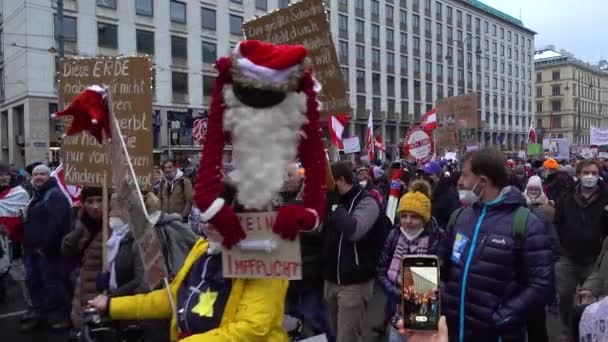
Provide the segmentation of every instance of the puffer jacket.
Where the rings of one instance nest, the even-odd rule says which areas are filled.
[[[282,326],[284,314],[284,305],[288,284],[288,280],[278,279],[233,279],[229,295],[223,311],[222,317],[219,327],[200,334],[195,334],[179,340],[182,342],[251,342],[255,341],[274,342],[287,342],[288,338]],[[109,304],[109,315],[114,320],[171,319],[171,342],[179,339],[178,334],[176,317],[172,317],[171,303],[166,289],[163,288],[146,294],[112,298]],[[208,244],[206,240],[200,239],[189,254],[183,266],[171,283],[169,289],[173,298],[178,298],[178,293],[181,287],[186,284],[186,280],[191,270],[198,260],[206,255]]]
[[[91,219],[84,213],[75,223],[74,229],[64,237],[62,244],[62,252],[65,257],[70,258],[80,258],[80,272],[76,282],[72,305],[71,317],[75,327],[82,326],[83,310],[86,306],[88,301],[92,299],[99,293],[97,289],[97,276],[103,269],[103,246],[101,228],[101,221]]]
[[[513,223],[515,211],[526,203],[520,191],[513,187],[505,187],[495,201],[487,203],[477,203],[463,210],[458,217],[455,226],[449,230],[440,245],[442,311],[447,317],[450,336],[457,337],[456,341],[524,341],[524,332],[525,320],[531,312],[546,305],[552,299],[554,282],[551,240],[544,224],[532,213],[528,216],[524,239],[515,240],[513,236]]]

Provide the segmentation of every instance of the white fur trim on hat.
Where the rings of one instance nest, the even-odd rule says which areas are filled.
[[[213,218],[223,207],[226,201],[222,198],[217,198],[209,207],[205,212],[200,214],[200,218],[202,222],[207,222]]]
[[[239,69],[244,76],[252,80],[267,83],[278,85],[287,84],[292,76],[300,69],[299,64],[283,70],[277,70],[255,64],[247,58],[239,57],[237,60],[237,64]]]
[[[526,188],[530,187],[534,187],[542,189],[542,179],[538,176],[535,175],[529,178]]]

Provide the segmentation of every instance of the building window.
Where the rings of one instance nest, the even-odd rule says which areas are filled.
[[[408,96],[408,80],[405,78],[401,78],[400,83],[400,95],[402,99],[406,99]]]
[[[210,98],[213,91],[215,77],[214,77],[210,75],[203,75],[203,95],[204,101],[209,101],[208,99]]]
[[[241,26],[242,28],[243,21],[243,17],[238,15],[230,14],[230,33],[234,35],[242,35]]]
[[[553,117],[553,126],[551,127],[556,128],[562,128],[561,121],[561,117]],[[587,128],[586,126],[585,128]]]
[[[356,51],[356,61],[357,67],[361,67],[364,68],[365,66],[365,50],[364,46],[358,45],[357,44]]]
[[[436,2],[436,19],[437,21],[441,21],[442,15],[442,4],[440,2]]]
[[[400,65],[401,75],[406,76],[408,72],[408,63],[407,56],[403,55],[401,55],[400,58]]]
[[[372,93],[375,95],[380,95],[381,93],[381,77],[379,73],[373,73],[372,76]]]
[[[70,43],[77,43],[77,19],[74,17],[64,16],[63,27],[63,33],[64,41]],[[56,15],[55,17],[55,37],[58,38],[59,30],[58,31],[59,23]]]
[[[345,86],[347,92],[350,91],[349,76],[349,71],[347,67],[341,67],[341,70],[342,76]]]
[[[400,42],[401,52],[407,53],[407,33],[402,33],[404,32],[400,33]]]
[[[400,27],[402,30],[406,30],[407,28],[407,12],[402,10],[400,12]]]
[[[415,32],[419,32],[420,26],[420,20],[418,15],[414,15],[412,16],[413,20],[413,29]]]
[[[555,96],[560,96],[561,94],[561,85],[557,84],[558,85],[552,85],[552,95]]]
[[[355,5],[355,11],[356,15],[360,17],[364,17],[364,0],[356,0]]]
[[[552,111],[556,112],[560,112],[561,110],[561,101],[559,100],[554,100],[550,103],[552,103]]]
[[[394,53],[390,52],[387,52],[386,59],[386,63],[387,71],[391,73],[395,72],[394,71]]]
[[[150,55],[154,55],[155,51],[154,46],[155,46],[154,41],[154,32],[141,30],[136,30],[136,44],[137,52]]]
[[[110,24],[98,22],[97,26],[98,38],[98,46],[102,48],[118,49],[118,38],[117,25]]]
[[[187,23],[186,22],[186,4],[181,2],[175,1],[170,1],[170,16],[171,22],[173,22],[183,24]]]
[[[392,76],[387,76],[387,96],[392,97],[396,96],[395,95],[394,87],[395,81],[394,77]]]
[[[373,0],[371,3],[371,10],[372,20],[377,22],[379,18],[379,1],[375,0]]]
[[[492,29],[492,34],[495,38],[497,34],[497,28],[496,24],[493,24]]]
[[[176,36],[171,36],[171,52],[172,58],[174,62],[185,62],[187,59],[187,38],[184,38]]]
[[[560,71],[553,71],[552,76],[552,80],[560,80]]]
[[[372,49],[372,69],[375,70],[380,70],[380,50],[376,49]]]
[[[543,109],[542,106],[543,108],[543,103],[541,102],[537,102],[536,105],[536,112],[538,113],[542,113]]]
[[[360,20],[356,20],[356,38],[357,42],[365,43],[364,42],[365,36],[364,31],[365,33],[364,26],[364,21]]]
[[[172,72],[172,91],[174,96],[174,98],[176,94],[183,95],[187,95],[188,93],[188,75],[187,73],[177,72]]]
[[[217,58],[217,46],[215,43],[203,41],[202,44],[202,49],[203,63],[211,64],[215,63],[215,62]]]
[[[344,41],[340,41],[339,44],[339,60],[341,64],[343,64],[347,65],[348,63],[348,42]]]
[[[385,9],[385,12],[386,24],[392,26],[393,23],[394,13],[393,7],[387,5]]]
[[[348,17],[345,15],[339,15],[339,22],[338,20],[339,26],[339,37],[342,38],[348,39]]]
[[[279,8],[285,8],[289,6],[290,2],[289,0],[279,0]]]
[[[391,29],[386,28],[386,45],[387,49],[392,50],[394,49],[394,31]]]
[[[372,38],[372,45],[378,46],[379,45],[380,35],[380,29],[378,25],[372,24],[371,28],[372,28],[371,32]]]
[[[206,29],[214,31],[216,30],[216,14],[215,10],[208,8],[203,7],[202,9],[201,7],[201,24],[203,29]]]
[[[267,0],[256,0],[255,5],[256,3],[256,9],[261,10],[267,10]]]
[[[363,113],[365,112],[366,102],[366,97],[361,95],[357,95],[356,100],[356,109],[358,113]]]
[[[542,97],[542,87],[538,86],[540,87],[536,87],[536,97]]]
[[[359,70],[357,70],[356,75],[356,80],[357,92],[360,93],[364,93],[366,92],[365,87],[366,80],[365,79],[365,71]]]
[[[96,0],[97,6],[106,8],[115,9],[116,9],[116,0]]]
[[[145,16],[152,17],[153,15],[153,0],[136,0],[135,2],[136,10],[136,14],[141,16]]]

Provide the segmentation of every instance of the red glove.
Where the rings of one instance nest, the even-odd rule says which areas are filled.
[[[300,231],[308,231],[314,229],[318,224],[318,218],[314,211],[306,208],[300,205],[286,205],[279,208],[276,220],[273,228],[273,232],[285,239],[294,240],[298,235]]]
[[[209,221],[218,232],[222,235],[223,239],[222,244],[229,249],[236,244],[246,238],[246,234],[240,223],[240,222],[233,209],[228,206],[223,206],[219,212],[213,216],[213,218]]]

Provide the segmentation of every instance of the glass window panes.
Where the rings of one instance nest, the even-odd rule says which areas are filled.
[[[187,39],[182,37],[175,36],[171,36],[171,52],[172,58],[186,60],[187,58]]]
[[[172,89],[173,93],[186,94],[188,94],[188,75],[187,73],[177,72],[172,72]]]
[[[202,44],[202,49],[203,63],[214,64],[217,58],[217,46],[215,43],[211,42],[203,41]]]
[[[256,9],[263,10],[267,10],[267,0],[256,0],[255,5],[256,3]]]
[[[116,0],[98,0],[96,1],[98,6],[107,8],[116,9]]]
[[[279,8],[285,8],[289,6],[290,1],[288,0],[279,0]]]
[[[77,19],[74,17],[64,16],[63,27],[63,31],[64,41],[73,43],[77,42]],[[59,33],[58,26],[59,28],[59,23],[55,15],[55,36],[57,37]]]
[[[214,9],[207,8],[203,7],[202,9],[201,7],[201,24],[203,29],[207,29],[215,31],[216,29],[216,13]]]
[[[241,26],[242,28],[243,21],[243,17],[238,15],[230,14],[230,33],[236,35],[242,35]]]
[[[142,16],[153,16],[153,0],[136,0],[135,2],[136,10],[136,14]]]
[[[118,49],[118,29],[117,25],[110,24],[98,22],[97,26],[98,38],[98,46],[102,48]]]
[[[142,30],[136,30],[136,47],[138,53],[144,53],[150,55],[154,55],[154,32]]]
[[[185,24],[186,22],[186,4],[182,2],[174,1],[170,1],[170,17],[172,22]]]

